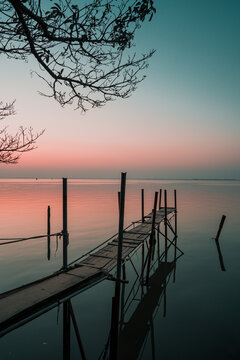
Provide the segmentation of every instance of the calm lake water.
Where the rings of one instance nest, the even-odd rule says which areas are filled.
[[[163,284],[152,284],[153,292],[149,301],[140,301],[141,294],[137,292],[134,299],[125,315],[122,327],[122,336],[124,340],[124,328],[136,316],[139,327],[134,329],[137,341],[134,345],[136,354],[132,359],[225,359],[240,359],[239,335],[240,329],[240,313],[239,309],[240,297],[240,181],[156,181],[128,180],[126,192],[125,226],[141,217],[141,189],[145,188],[145,213],[150,212],[153,206],[154,192],[161,188],[168,190],[169,206],[173,205],[173,190],[177,189],[178,201],[178,245],[185,254],[177,260],[175,271],[171,272]],[[69,252],[69,262],[91,249],[118,231],[118,208],[117,195],[120,185],[118,180],[68,180],[68,224],[70,237]],[[51,232],[60,232],[62,228],[62,186],[60,180],[1,180],[0,181],[0,239],[46,234],[47,205],[51,205]],[[53,360],[64,359],[62,350],[63,326],[63,304],[53,309],[21,327],[0,338],[0,360],[12,359],[31,360],[49,359]],[[47,260],[46,250],[47,244],[45,238],[0,246],[0,283],[2,292],[49,274],[59,269],[62,264],[62,240],[51,239],[51,261]],[[103,359],[104,350],[108,341],[111,317],[111,304],[115,284],[111,281],[105,280],[93,287],[73,297],[71,301],[77,322],[81,339],[87,359]],[[216,236],[222,214],[227,216],[219,241],[226,271],[221,270],[216,244],[212,238]],[[71,360],[82,359],[73,327],[71,327]],[[125,294],[128,295],[136,276],[129,261],[126,271],[129,282],[125,287]],[[133,258],[137,268],[141,262],[140,251]]]

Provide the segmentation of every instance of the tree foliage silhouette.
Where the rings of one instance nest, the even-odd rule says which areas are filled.
[[[138,56],[132,50],[135,32],[146,19],[150,21],[155,11],[152,0],[87,0],[84,6],[83,1],[71,0],[20,0],[2,0],[0,4],[0,52],[10,58],[26,60],[31,56],[35,58],[40,66],[40,70],[35,73],[46,82],[51,92],[42,94],[54,98],[62,105],[74,103],[76,107],[84,111],[91,107],[97,107],[117,98],[127,98],[136,88],[137,84],[143,80],[142,72],[147,66],[147,61],[154,51]]]

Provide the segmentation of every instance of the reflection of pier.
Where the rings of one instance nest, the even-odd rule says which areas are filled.
[[[151,337],[153,360],[155,351],[154,346],[154,324],[153,326],[154,315],[159,303],[162,294],[166,298],[166,290],[167,278],[171,273],[175,267],[175,262],[164,262],[159,264],[158,268],[154,274],[150,278],[146,294],[143,294],[137,307],[127,323],[125,323],[119,333],[119,347],[118,356],[119,360],[128,359],[134,360],[138,358],[148,333],[150,332]],[[164,313],[166,309],[166,303],[164,300]]]
[[[69,316],[72,320],[76,335],[80,339],[76,326],[76,322],[71,305],[66,305],[65,300],[107,278],[107,279],[115,281],[116,286],[111,334],[111,349],[115,343],[117,349],[119,337],[121,339],[127,330],[127,326],[121,327],[120,337],[118,331],[121,284],[126,285],[125,263],[129,261],[138,275],[137,278],[142,287],[148,288],[149,294],[142,297],[143,303],[150,303],[149,312],[159,298],[163,289],[160,284],[164,276],[170,273],[174,265],[168,262],[168,251],[170,247],[174,246],[175,260],[177,249],[181,252],[177,245],[177,221],[176,190],[174,194],[174,207],[167,207],[167,191],[164,192],[164,207],[161,203],[161,190],[157,206],[158,193],[155,193],[154,208],[150,214],[144,216],[144,199],[142,190],[142,219],[123,229],[124,205],[124,199],[125,189],[122,181],[121,193],[119,198],[120,216],[118,234],[109,239],[96,248],[67,265],[67,252],[68,240],[67,223],[66,178],[63,185],[63,268],[55,274],[4,293],[0,295],[0,336],[27,322],[54,307],[61,302],[64,302],[64,349],[70,347],[68,329],[70,323]],[[132,261],[133,255],[141,248],[142,258],[142,265],[139,271]],[[153,275],[153,266],[156,259],[160,270]],[[153,292],[155,281],[159,281],[158,296]],[[164,239],[164,244],[160,252],[160,234]],[[114,276],[113,271],[117,267],[117,277]],[[111,351],[110,358],[114,359],[115,354]],[[171,218],[175,219],[173,227],[170,222]],[[123,265],[124,272],[122,277],[120,269]],[[47,236],[49,242],[50,231]],[[174,235],[172,240],[169,234]]]

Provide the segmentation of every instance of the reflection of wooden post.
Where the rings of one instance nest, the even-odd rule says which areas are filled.
[[[151,339],[151,343],[152,355],[151,359],[154,360],[156,359],[155,345],[154,334],[154,326],[153,317],[151,317],[150,323]]]
[[[164,283],[163,294],[163,317],[166,317],[167,307],[167,298],[166,291],[167,283],[165,279]]]
[[[116,337],[116,332],[118,336],[118,331],[117,326],[118,328],[118,322],[116,322],[116,296],[112,297],[112,304],[111,321],[110,340],[110,346],[109,359],[112,360],[116,360],[117,358],[117,349],[118,337]]]
[[[164,190],[164,220],[165,236],[165,261],[167,261],[167,190]]]
[[[220,245],[218,240],[215,240],[215,241],[217,248],[219,258],[221,269],[222,271],[226,271],[224,264],[223,257],[221,251]]]
[[[158,259],[158,263],[160,260],[160,227],[158,224],[157,233],[157,247]]]
[[[80,335],[76,319],[74,313],[71,303],[70,299],[69,301],[69,309],[72,320],[72,322],[75,332],[79,348],[81,354],[82,360],[86,360],[86,356],[84,350]]]
[[[159,211],[161,208],[161,203],[162,193],[162,189],[160,189],[159,192]]]
[[[144,222],[144,189],[141,189],[141,203],[142,217],[142,222]]]
[[[47,239],[47,259],[50,260],[51,253],[50,244],[50,206],[48,206],[47,211],[47,236],[48,234]]]
[[[70,324],[71,326],[70,319],[70,312],[69,301],[67,301],[63,303],[63,360],[70,360]]]

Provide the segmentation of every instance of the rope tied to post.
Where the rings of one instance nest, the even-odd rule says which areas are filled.
[[[57,236],[57,237],[62,235],[62,232],[58,233],[54,233],[52,234],[40,235],[34,236],[23,238],[0,238],[0,241],[4,241],[5,242],[1,242],[0,245],[5,245],[20,242],[28,240],[43,238],[48,237]]]

